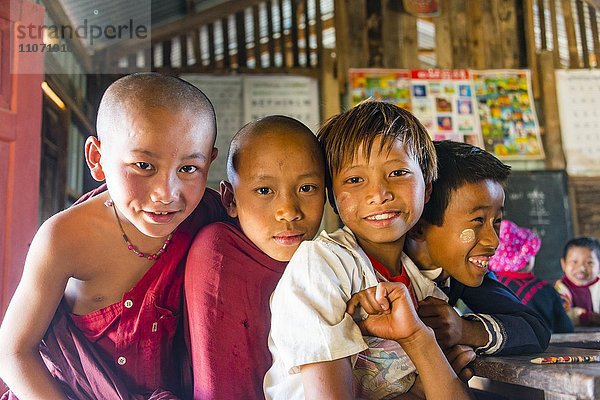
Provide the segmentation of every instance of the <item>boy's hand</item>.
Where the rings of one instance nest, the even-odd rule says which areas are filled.
[[[442,348],[449,348],[458,344],[464,344],[462,340],[465,320],[459,316],[457,312],[445,300],[429,297],[419,303],[419,307],[418,314],[424,323],[433,329],[437,340]]]
[[[357,304],[364,304],[358,300],[364,300],[366,305],[375,312],[369,315],[367,319],[357,322],[363,333],[386,339],[401,341],[405,339],[409,339],[419,332],[427,328],[419,318],[415,309],[408,289],[404,284],[395,282],[383,282],[378,284],[374,291],[361,291],[362,295],[354,299],[351,298],[348,305],[348,310],[352,312]]]
[[[589,313],[589,320],[588,324],[591,326],[600,326],[600,314],[594,312],[590,312],[592,313]]]
[[[461,380],[466,383],[473,377],[473,370],[467,366],[476,359],[476,354],[471,347],[463,345],[457,345],[444,350],[445,355],[454,371]]]
[[[387,296],[387,290],[392,288],[382,285],[388,282],[384,282],[373,287],[365,289],[353,295],[347,303],[346,313],[353,315],[356,310],[356,307],[360,305],[365,312],[370,315],[374,315],[386,313],[389,313],[390,306],[390,302]]]

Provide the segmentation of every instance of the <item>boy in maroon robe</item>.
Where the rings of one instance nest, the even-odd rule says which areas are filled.
[[[270,116],[246,125],[236,134],[230,146],[227,168],[229,182],[221,182],[222,200],[230,216],[238,219],[239,226],[225,223],[215,223],[204,228],[195,238],[188,256],[185,278],[185,294],[188,314],[194,381],[194,399],[263,399],[263,378],[272,361],[267,345],[270,322],[269,299],[287,263],[302,241],[313,239],[319,227],[325,199],[324,162],[316,137],[308,128],[298,121],[285,116]]]
[[[177,78],[150,73],[129,75],[115,82],[105,92],[98,111],[97,136],[88,138],[85,149],[86,161],[95,180],[106,180],[106,189],[75,206],[57,214],[44,223],[34,238],[26,262],[22,279],[13,297],[0,330],[0,375],[15,395],[23,399],[40,398],[156,398],[173,398],[186,395],[180,370],[185,359],[177,350],[183,300],[183,261],[192,239],[201,226],[224,217],[216,192],[205,191],[208,168],[218,153],[214,147],[216,128],[214,109],[206,96],[197,88]]]

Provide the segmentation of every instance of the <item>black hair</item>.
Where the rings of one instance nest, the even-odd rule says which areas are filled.
[[[499,160],[493,155],[478,147],[465,143],[450,141],[434,141],[438,162],[438,179],[433,182],[430,200],[425,204],[422,217],[428,223],[439,226],[443,224],[445,212],[453,192],[468,183],[476,183],[487,180],[491,180],[504,185],[510,173],[510,167]]]
[[[576,237],[568,241],[565,245],[562,258],[565,259],[570,249],[574,247],[582,247],[587,248],[595,254],[600,262],[600,241],[593,237],[588,237],[582,236],[580,237]]]

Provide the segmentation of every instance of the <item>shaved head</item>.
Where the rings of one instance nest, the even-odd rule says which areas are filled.
[[[216,118],[214,109],[210,101],[202,91],[191,84],[179,78],[155,73],[137,73],[123,77],[111,84],[104,94],[99,107],[96,126],[98,137],[101,141],[107,138],[111,132],[118,131],[131,115],[132,110],[142,110],[147,113],[159,109],[166,110],[176,113],[185,112],[197,115],[199,119],[203,119],[205,124],[210,124],[213,128],[213,144],[216,137]]]
[[[304,151],[311,152],[316,160],[322,160],[323,158],[318,140],[309,128],[301,122],[293,118],[281,115],[272,115],[249,123],[242,127],[235,135],[230,143],[227,161],[227,174],[229,182],[234,183],[237,172],[240,167],[240,156],[244,149],[256,143],[262,137],[266,135],[281,135],[282,139],[285,140],[285,136],[294,135],[304,136],[308,139],[309,145]],[[266,147],[263,151],[270,151]]]

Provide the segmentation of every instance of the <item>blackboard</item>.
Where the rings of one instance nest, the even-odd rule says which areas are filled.
[[[541,278],[551,281],[555,280],[563,274],[560,265],[560,259],[564,245],[572,237],[573,232],[568,192],[567,177],[564,171],[513,171],[509,179],[506,190],[505,211],[504,217],[520,225],[534,230],[542,239],[542,245],[535,262],[534,274]]]

